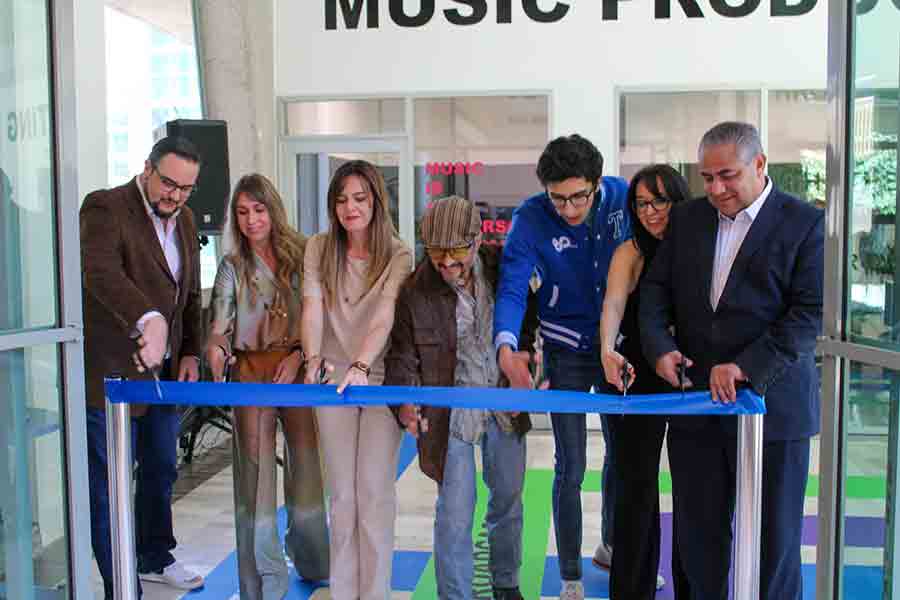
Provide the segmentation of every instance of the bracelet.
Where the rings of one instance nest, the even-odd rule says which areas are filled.
[[[365,363],[361,361],[354,361],[350,366],[351,369],[356,369],[362,372],[366,377],[370,377],[371,370],[370,366]]]

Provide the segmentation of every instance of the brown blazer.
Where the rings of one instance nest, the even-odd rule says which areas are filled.
[[[180,358],[186,355],[200,356],[202,340],[199,252],[198,235],[192,210],[184,206],[176,219],[181,263],[181,281],[176,282],[171,272],[135,180],[113,189],[95,191],[87,196],[80,210],[80,229],[82,260],[86,396],[88,407],[105,408],[103,380],[106,375],[119,374],[129,379],[149,379],[150,374],[138,374],[131,357],[137,348],[135,324],[142,315],[153,310],[159,311],[168,321],[171,364],[176,376]],[[145,414],[146,406],[133,405],[132,416]]]

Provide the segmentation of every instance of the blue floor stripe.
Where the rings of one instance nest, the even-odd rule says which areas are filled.
[[[204,588],[186,593],[182,598],[186,600],[227,600],[239,592],[238,570],[236,552],[232,552],[207,575]],[[431,553],[398,551],[394,553],[393,589],[410,591],[414,589]],[[416,457],[417,453],[416,439],[404,432],[399,451],[397,478],[398,480]],[[307,600],[317,588],[324,586],[321,584],[307,582],[298,578],[295,571],[291,568],[291,583],[286,600]],[[278,513],[279,534],[283,540],[286,527],[286,511],[282,507]]]

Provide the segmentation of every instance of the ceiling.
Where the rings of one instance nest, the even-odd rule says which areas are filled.
[[[192,0],[105,0],[107,6],[148,23],[170,34],[186,45],[195,46]]]

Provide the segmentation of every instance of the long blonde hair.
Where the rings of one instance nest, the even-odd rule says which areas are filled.
[[[330,223],[319,265],[325,302],[329,306],[333,304],[337,294],[338,282],[344,271],[347,258],[348,234],[338,220],[336,209],[338,196],[341,194],[348,177],[357,175],[364,183],[373,197],[372,217],[368,227],[369,266],[366,278],[366,291],[370,290],[391,262],[393,240],[398,237],[389,211],[387,190],[383,177],[373,164],[362,160],[354,160],[339,166],[330,183],[327,195],[328,211]]]
[[[306,240],[289,225],[283,202],[277,190],[270,180],[258,173],[244,175],[237,183],[232,194],[229,211],[230,231],[232,242],[229,258],[235,267],[239,281],[245,283],[250,294],[250,305],[255,304],[257,292],[254,282],[255,260],[254,253],[247,238],[240,232],[237,215],[237,202],[241,194],[246,194],[267,208],[271,224],[270,240],[276,260],[275,278],[277,287],[282,294],[288,295],[292,293],[292,277],[302,278],[304,253]]]

